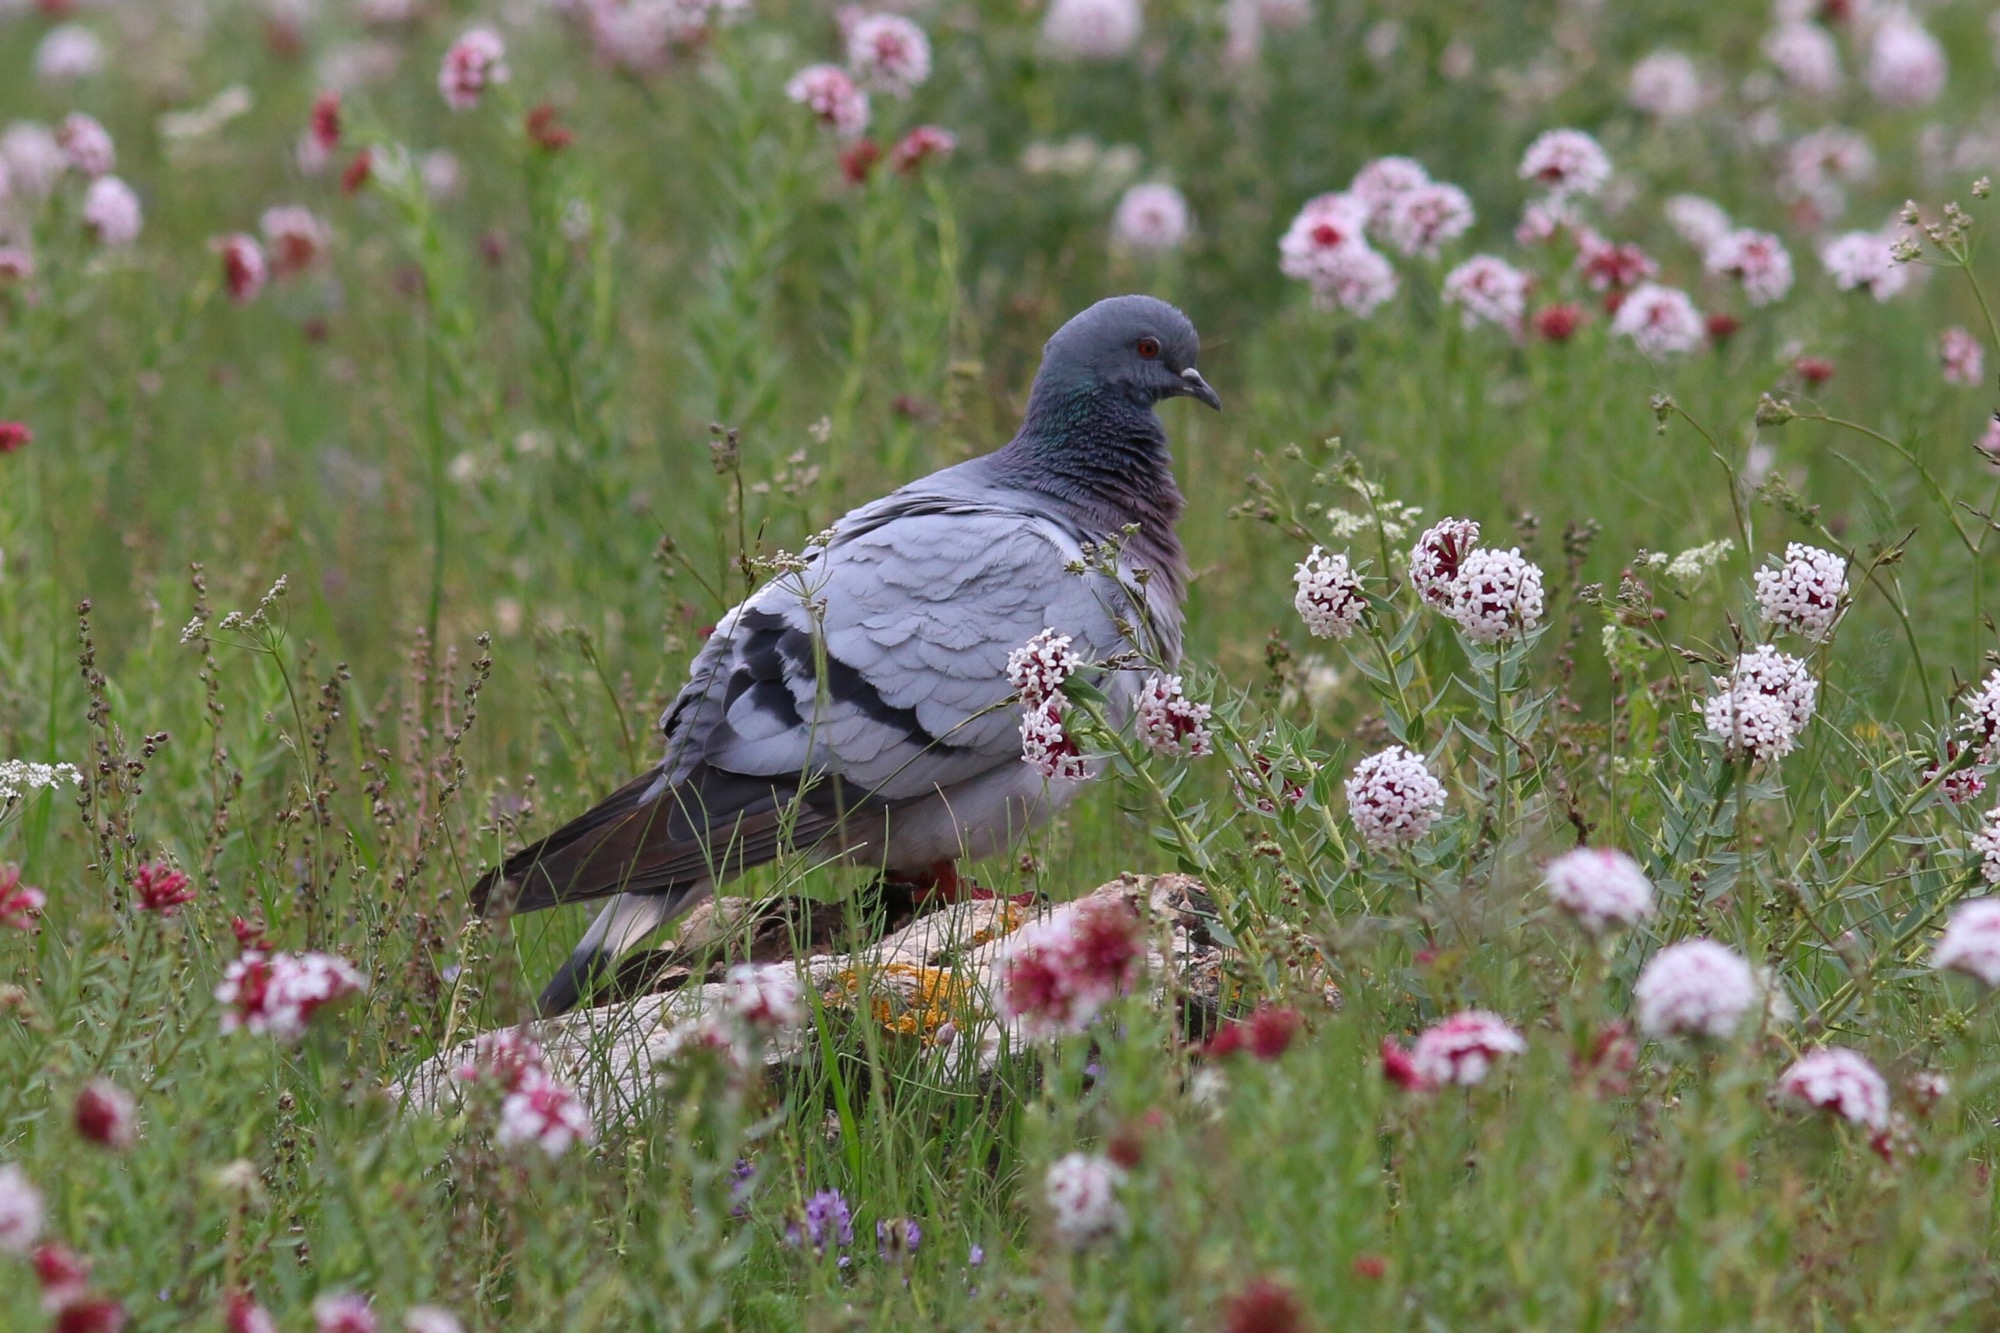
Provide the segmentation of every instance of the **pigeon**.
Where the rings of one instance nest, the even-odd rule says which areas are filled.
[[[1066,636],[1109,700],[1114,724],[1129,717],[1141,661],[1177,662],[1188,568],[1174,527],[1183,507],[1157,403],[1187,396],[1220,411],[1222,401],[1196,369],[1199,335],[1181,310],[1147,295],[1106,298],[1067,321],[1047,342],[1019,431],[1003,448],[920,479],[845,515],[776,577],[722,617],[690,666],[690,678],[662,718],[663,759],[583,815],[507,858],[474,885],[474,909],[487,916],[606,898],[610,900],[536,1003],[545,1018],[573,1009],[650,933],[701,902],[720,883],[793,850],[877,866],[888,879],[951,890],[956,860],[992,855],[1068,801],[1087,778],[1047,777],[1023,760],[1020,711],[1007,669],[1009,654],[1046,629]]]

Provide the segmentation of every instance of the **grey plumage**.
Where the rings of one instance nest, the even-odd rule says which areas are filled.
[[[1000,849],[1071,795],[1076,783],[1047,783],[1020,758],[1019,716],[1005,672],[1007,655],[1045,627],[1070,635],[1087,662],[1138,649],[1170,661],[1178,657],[1186,568],[1174,527],[1182,506],[1155,403],[1177,395],[1221,405],[1194,368],[1199,337],[1180,311],[1151,297],[1129,296],[1098,302],[1049,339],[1021,430],[1005,448],[914,482],[839,519],[828,542],[724,616],[692,664],[689,681],[663,719],[663,761],[567,826],[510,857],[475,886],[476,908],[518,911],[616,895],[540,1000],[543,1013],[562,1012],[625,950],[728,878],[792,848],[821,850],[903,873]],[[1117,575],[1071,572],[1089,543],[1121,541]],[[1117,709],[1126,706],[1137,679],[1106,681]],[[1134,644],[1124,630],[1137,627],[1152,641]]]

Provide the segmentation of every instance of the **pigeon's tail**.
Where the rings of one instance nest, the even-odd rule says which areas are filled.
[[[618,959],[652,932],[697,904],[709,892],[709,883],[705,882],[662,893],[629,893],[620,895],[605,907],[583,939],[540,994],[536,1005],[538,1016],[548,1018],[568,1012],[613,973]]]

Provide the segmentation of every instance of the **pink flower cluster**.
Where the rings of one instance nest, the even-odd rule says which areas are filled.
[[[1971,334],[1960,326],[1946,329],[1940,337],[1939,350],[1942,377],[1947,384],[1970,387],[1979,386],[1983,379],[1983,345]]]
[[[22,883],[20,866],[10,863],[0,863],[0,928],[28,931],[37,929],[37,920],[46,904],[46,896],[41,890]]]
[[[165,917],[173,917],[180,907],[194,900],[196,894],[187,875],[164,862],[141,865],[133,874],[134,904],[138,909]]]
[[[1123,903],[1102,899],[1088,899],[1061,907],[1016,932],[1008,941],[999,965],[996,1007],[999,1016],[1032,1040],[1082,1032],[1102,1008],[1129,990],[1144,966],[1147,951],[1140,918]]]
[[[1931,965],[1938,970],[1958,971],[1975,978],[1989,988],[2000,986],[2000,897],[1968,900],[1955,909],[1931,957]]]
[[[1692,939],[1664,948],[1645,965],[1632,991],[1640,1030],[1656,1038],[1671,1037],[1725,1039],[1735,1032],[1758,1002],[1761,990],[1748,963],[1728,947],[1707,939]]]
[[[367,988],[367,979],[351,965],[337,956],[316,952],[298,954],[249,951],[230,963],[214,995],[223,1008],[220,1027],[226,1033],[243,1030],[295,1043],[303,1037],[314,1014],[323,1007]]]
[[[1579,847],[1552,860],[1545,870],[1545,884],[1555,905],[1573,918],[1586,933],[1594,937],[1629,928],[1652,915],[1654,908],[1652,885],[1635,859],[1616,849]]]
[[[1088,775],[1088,767],[1079,747],[1063,723],[1068,704],[1060,688],[1082,664],[1082,658],[1071,650],[1071,638],[1046,628],[1008,656],[1007,678],[1018,694],[1023,707],[1021,730],[1023,760],[1048,780],[1079,781]]]
[[[1353,571],[1345,554],[1324,551],[1320,546],[1314,546],[1306,559],[1296,566],[1294,606],[1310,633],[1316,637],[1342,639],[1350,637],[1368,609],[1361,575]]]
[[[1462,325],[1469,330],[1485,322],[1517,334],[1521,328],[1531,281],[1528,274],[1494,255],[1475,255],[1452,269],[1443,280],[1442,296],[1445,304],[1460,307]]]
[[[1782,299],[1793,285],[1793,268],[1790,253],[1779,238],[1769,233],[1745,228],[1732,230],[1715,239],[1705,250],[1704,265],[1711,274],[1733,278],[1739,282],[1750,305],[1760,307]]]
[[[1877,1131],[1887,1130],[1890,1119],[1890,1096],[1887,1083],[1869,1060],[1849,1048],[1831,1046],[1805,1054],[1784,1071],[1775,1085],[1776,1094],[1829,1112],[1852,1123]]]
[[[1360,760],[1344,785],[1351,820],[1369,848],[1379,851],[1413,843],[1422,837],[1444,809],[1447,793],[1422,756],[1401,746],[1393,746]]]
[[[1693,350],[1704,342],[1707,330],[1702,315],[1684,291],[1647,281],[1636,287],[1620,303],[1611,323],[1613,333],[1629,338],[1647,356],[1675,355]]]
[[[847,55],[849,68],[862,86],[904,98],[929,78],[932,65],[931,47],[922,29],[908,19],[897,14],[865,14],[847,24]]]
[[[1119,249],[1137,255],[1155,255],[1171,253],[1184,245],[1191,229],[1191,213],[1183,192],[1168,183],[1147,182],[1131,186],[1122,196],[1114,212],[1111,227],[1113,243]]]
[[[1982,856],[1981,868],[1982,874],[1988,884],[2000,885],[2000,805],[1986,812],[1979,831],[1968,840],[1969,849]]]
[[[1879,302],[1887,301],[1902,291],[1909,284],[1909,268],[1894,257],[1895,237],[1885,232],[1851,231],[1835,238],[1820,249],[1821,261],[1838,289],[1844,291],[1865,291]]]
[[[1735,755],[1755,761],[1773,762],[1791,753],[1815,710],[1818,686],[1802,660],[1780,652],[1769,645],[1762,645],[1740,656],[1721,689],[1707,700],[1702,713],[1708,733]]]
[[[53,1318],[50,1327],[57,1333],[117,1333],[127,1322],[127,1313],[118,1301],[98,1295],[89,1289],[91,1261],[57,1241],[39,1243],[46,1218],[43,1196],[18,1164],[0,1163],[0,1253],[29,1258],[40,1289],[42,1310]]]
[[[1543,574],[1539,567],[1522,557],[1517,548],[1504,551],[1478,546],[1479,525],[1472,520],[1445,519],[1422,534],[1408,557],[1412,584],[1422,600],[1456,622],[1469,640],[1490,646],[1511,634],[1527,633],[1539,624],[1544,608]]]
[[[1126,1215],[1116,1191],[1126,1176],[1123,1170],[1101,1155],[1076,1152],[1063,1157],[1051,1165],[1044,1180],[1044,1192],[1058,1241],[1071,1249],[1081,1249],[1118,1231]]]
[[[440,93],[449,107],[455,111],[470,110],[478,105],[488,87],[507,82],[511,73],[505,62],[505,45],[499,35],[490,28],[479,27],[465,31],[447,50],[440,66],[438,81]]]
[[[1960,723],[1969,731],[1980,752],[1979,762],[1986,764],[2000,762],[2000,669],[1995,669],[1965,701],[1967,710]]]
[[[535,1146],[551,1158],[562,1155],[574,1142],[590,1143],[595,1133],[588,1112],[574,1092],[550,1072],[541,1046],[518,1029],[488,1033],[475,1044],[473,1056],[456,1070],[456,1078],[473,1087],[491,1086],[500,1092],[501,1101],[495,1141],[504,1147]]]
[[[1754,579],[1758,604],[1767,626],[1776,632],[1795,632],[1818,643],[1829,637],[1849,594],[1845,559],[1829,551],[1800,543],[1789,543],[1781,566],[1757,570]]]
[[[1526,1052],[1525,1038],[1497,1015],[1485,1010],[1468,1009],[1452,1015],[1424,1030],[1406,1055],[1392,1039],[1384,1042],[1383,1057],[1385,1074],[1406,1090],[1416,1091],[1456,1085],[1470,1087],[1482,1082],[1500,1057]]]
[[[1187,698],[1180,675],[1163,676],[1156,673],[1148,676],[1137,695],[1133,709],[1138,738],[1153,753],[1172,758],[1189,758],[1209,755],[1213,750],[1213,737],[1208,725],[1212,712],[1212,705]]]

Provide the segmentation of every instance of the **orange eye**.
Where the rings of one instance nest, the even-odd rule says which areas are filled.
[[[1159,341],[1153,337],[1147,336],[1138,340],[1136,347],[1138,354],[1145,359],[1154,359],[1159,356],[1161,349]]]

